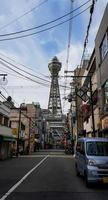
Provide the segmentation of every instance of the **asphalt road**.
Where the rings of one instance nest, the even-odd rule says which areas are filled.
[[[66,155],[62,152],[58,151],[54,152],[47,151],[49,152],[40,152],[30,156],[26,156],[12,159],[0,162],[0,200],[29,200],[27,199],[34,200],[90,200],[108,200],[108,185],[105,186],[96,184],[91,188],[87,188],[85,184],[83,179],[76,176],[74,166],[74,157]]]

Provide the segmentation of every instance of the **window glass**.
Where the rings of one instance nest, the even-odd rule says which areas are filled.
[[[102,142],[98,141],[100,142],[87,142],[86,146],[87,154],[87,155],[94,156],[108,156],[108,142]]]
[[[108,33],[106,31],[106,33],[101,44],[100,48],[101,60],[103,60],[105,56],[108,51]]]

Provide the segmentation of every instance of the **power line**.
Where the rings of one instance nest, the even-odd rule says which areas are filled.
[[[77,8],[66,14],[58,18],[56,18],[56,19],[46,23],[42,24],[38,26],[27,29],[26,29],[19,31],[9,33],[5,34],[1,34],[0,37],[2,37],[14,35],[26,32],[37,29],[42,27],[53,23],[63,18],[64,18],[74,12],[78,10],[82,7],[89,3],[91,0],[89,0]]]
[[[6,70],[2,70],[0,71],[8,74],[14,77],[20,78],[24,80],[25,79],[26,81],[26,78],[25,78],[21,76],[19,76],[15,74],[13,74],[8,71],[7,72],[7,68]],[[6,86],[8,87],[4,86],[8,89],[14,87],[12,88],[16,88],[19,87],[17,88],[30,87],[36,87],[36,85],[32,85],[22,86],[17,85],[19,86],[15,85],[17,86]]]
[[[15,72],[16,73],[23,77],[26,79],[30,80],[29,80],[39,84],[43,86],[49,87],[49,85],[45,83],[37,81],[15,70],[9,66],[9,65],[13,65],[14,66],[14,65],[8,62],[3,60],[3,59],[0,58],[3,61],[0,61],[1,64],[7,68]],[[60,87],[64,87],[64,85],[60,85]],[[6,62],[7,64],[3,63]],[[25,71],[26,73],[29,73]],[[69,87],[67,87],[68,89]],[[9,65],[6,65],[9,64]],[[15,67],[17,68],[16,66]],[[20,68],[19,69],[21,70]],[[35,75],[34,76],[35,76]]]
[[[15,74],[9,73],[11,72],[6,70],[8,69],[5,70],[1,69],[1,71],[6,73],[10,75],[15,77],[24,79],[24,77],[19,76]]]
[[[82,55],[81,60],[80,66],[82,66],[83,59],[85,54],[86,47],[88,42],[89,33],[91,24],[92,22],[92,18],[94,10],[94,7],[97,0],[92,0],[92,4],[90,8],[90,15],[89,22],[87,27],[86,36],[84,42],[84,46]]]
[[[23,74],[22,74],[19,72],[10,67],[8,67],[10,66],[6,64],[1,61],[0,62],[1,64],[11,70],[25,78],[31,81],[41,85],[49,87],[50,86],[46,84],[35,80]]]
[[[0,30],[2,30],[12,24],[20,19],[26,15],[34,11],[34,10],[42,5],[48,1],[49,0],[46,0],[42,2],[31,9],[18,17],[8,23],[1,27],[0,26]]]
[[[67,22],[72,19],[76,18],[77,17],[89,9],[91,6],[88,7],[79,13],[75,15],[70,19],[68,19],[57,24],[53,26],[48,27],[50,28],[43,29],[39,31],[32,33],[20,36],[12,37],[8,38],[0,39],[0,41],[7,41],[17,39],[23,38],[34,35],[47,31],[61,25]]]
[[[26,80],[27,79],[21,76],[22,75],[18,76],[16,75],[11,73],[6,70],[5,71],[3,70],[0,71],[5,72],[12,76],[17,77],[23,79],[24,79]],[[63,88],[66,86],[59,84],[60,87]],[[66,88],[69,89],[71,88],[67,86]],[[19,88],[21,87],[25,87],[23,86],[18,86]],[[31,86],[29,85],[29,87],[33,87]],[[35,87],[37,86],[32,86]],[[12,87],[14,87],[13,85]],[[5,65],[5,67],[6,67],[6,66]],[[12,70],[12,69],[11,68],[11,70]],[[17,87],[17,86],[16,86],[16,87]]]
[[[28,88],[32,89],[30,88],[34,89],[32,88],[37,89],[36,85],[15,85],[13,86],[4,86],[8,89],[13,89],[11,88],[16,89],[30,89]],[[38,85],[38,87],[39,87],[39,86]]]
[[[5,99],[7,102],[7,98],[3,95],[1,91],[0,92],[1,97],[2,95],[3,101]],[[6,89],[2,87],[8,95],[9,97],[9,94]],[[19,107],[19,105],[14,99],[13,102],[17,104]]]
[[[4,98],[7,102],[7,98],[3,95],[1,91],[0,90],[0,95],[3,99],[4,101]],[[28,118],[33,118],[31,117],[30,117],[21,110],[21,112],[24,116]],[[15,102],[19,107],[19,105],[16,101],[12,99],[14,103]],[[11,108],[15,109],[17,108],[15,106]],[[17,109],[21,109],[22,108],[18,108]],[[30,120],[33,122],[35,121]]]
[[[92,20],[93,13],[94,11],[94,7],[97,0],[92,0],[92,4],[90,8],[90,15],[89,22],[87,27],[86,36],[84,42],[83,51],[80,63],[80,66],[78,76],[79,76],[81,71],[81,67],[82,67],[85,54],[85,53],[87,46],[89,34],[91,24]]]
[[[68,39],[67,52],[66,65],[66,70],[68,71],[69,58],[70,52],[70,47],[71,39],[72,25],[72,18],[69,22],[69,26]],[[65,84],[64,93],[64,97],[66,96],[66,89],[67,81],[67,77],[65,77]],[[73,11],[73,6],[74,0],[71,0],[70,11]],[[63,109],[64,111],[65,103],[65,99],[64,99],[63,104]],[[74,13],[71,13],[70,16],[71,19],[73,16],[72,14]]]
[[[46,77],[44,74],[40,73],[33,69],[30,68],[32,67],[29,67],[21,63],[16,61],[8,56],[7,56],[2,53],[0,53],[0,55],[8,59],[17,64],[22,66],[27,69],[31,70],[38,74],[43,76]]]
[[[10,65],[25,73],[27,73],[29,75],[44,81],[49,83],[51,82],[47,80],[37,76],[26,71],[22,69],[21,69],[15,65],[9,62],[2,58],[0,58],[3,62],[5,62]]]

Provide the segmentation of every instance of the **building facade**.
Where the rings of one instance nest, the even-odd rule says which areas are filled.
[[[95,49],[94,49],[91,56],[87,66],[84,74],[85,78],[82,81],[82,88],[87,88],[87,92],[85,94],[85,101],[82,102],[82,106],[81,106],[83,118],[83,126],[85,131],[86,136],[98,136],[99,128],[99,113],[98,98],[98,94],[97,77],[96,64],[96,60]],[[87,101],[86,99],[87,97]]]
[[[18,108],[15,107],[11,108],[11,111],[9,116],[10,122],[10,127],[11,125],[13,135],[16,139],[16,143],[14,149],[15,147],[14,152],[15,150],[15,156],[18,153],[22,154],[26,154],[27,153],[27,149],[29,138],[29,117],[28,119],[26,112],[27,114],[27,109],[24,104],[24,107],[22,108],[21,106]],[[18,151],[20,152],[17,152]]]
[[[10,108],[6,106],[3,102],[0,101],[0,160],[3,160],[12,156],[13,145],[13,141],[14,142],[16,141],[12,134],[12,129],[10,128],[9,119],[10,112]]]
[[[108,136],[108,4],[107,4],[102,20],[100,24],[100,26],[96,36],[95,43],[96,61],[97,74],[98,88],[98,94],[99,110],[100,120],[99,124],[100,136]]]

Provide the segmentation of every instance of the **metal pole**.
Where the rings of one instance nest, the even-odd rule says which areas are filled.
[[[30,138],[31,126],[31,117],[29,117],[29,137],[28,146],[28,150],[27,154],[31,153],[30,152]]]
[[[92,84],[91,77],[89,77],[90,79],[90,93],[91,105],[91,109],[92,121],[93,135],[94,138],[95,136],[95,128],[94,115],[93,104],[93,100],[92,95],[93,97],[92,90]]]
[[[45,127],[44,129],[44,150],[45,148]]]
[[[77,92],[77,86],[75,86],[75,91],[76,103],[76,128],[77,132],[76,137],[76,141],[77,143],[78,135],[78,105]]]
[[[45,120],[43,120],[43,129],[44,141],[44,150],[45,148]]]
[[[70,128],[71,132],[70,130],[72,139],[73,139],[73,121],[72,108],[72,101],[71,103],[71,108],[70,106],[71,116],[71,128],[70,126],[71,130]]]
[[[18,158],[19,152],[19,140],[20,136],[21,124],[21,106],[19,109],[19,118],[18,131],[17,144],[17,151],[16,155]]]

